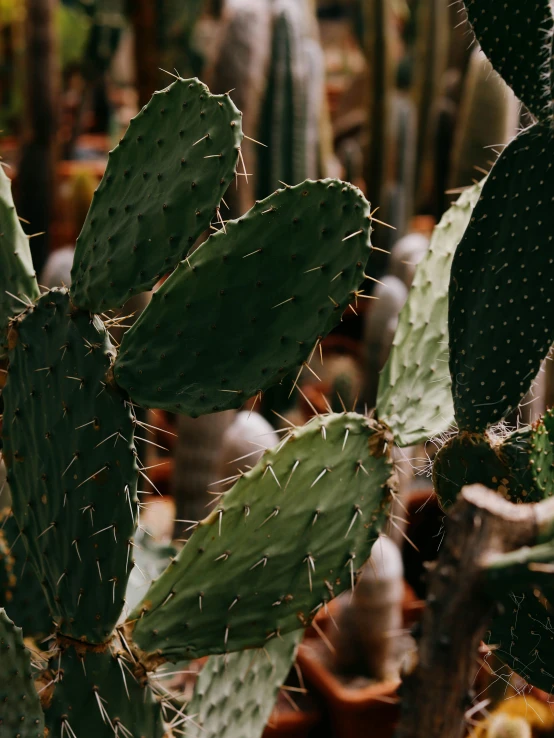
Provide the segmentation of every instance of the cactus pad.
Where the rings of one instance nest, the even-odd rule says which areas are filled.
[[[216,215],[216,210],[234,174],[242,138],[240,114],[228,95],[212,96],[205,85],[196,80],[179,79],[162,91],[155,93],[152,99],[132,121],[124,137],[112,152],[105,175],[97,191],[77,243],[72,279],[72,298],[78,307],[99,313],[111,308],[121,307],[133,293],[148,290],[183,258]]]
[[[139,648],[169,661],[263,646],[268,639],[308,625],[320,605],[354,584],[355,572],[365,562],[386,519],[390,491],[391,463],[385,453],[390,439],[378,423],[355,414],[317,416],[301,429],[293,430],[280,449],[267,451],[257,465],[243,476],[221,500],[210,516],[200,523],[184,549],[152,587],[141,604],[132,612],[127,627]]]
[[[50,736],[70,735],[79,738],[114,738],[114,734],[122,738],[160,738],[163,734],[160,705],[156,703],[148,686],[139,683],[132,674],[133,665],[128,655],[117,649],[95,653],[76,650],[71,646],[56,654],[50,659],[51,678],[59,676],[45,710],[46,723]]]
[[[0,609],[0,733],[3,738],[44,738],[44,718],[31,673],[30,656],[24,644],[21,630],[7,616],[4,610]]]
[[[553,84],[552,57],[552,40],[554,33],[554,19],[550,0],[534,0],[524,3],[511,3],[504,0],[465,0],[469,20],[481,47],[497,70],[519,98],[539,120],[549,121],[552,113]]]
[[[406,446],[422,442],[447,430],[454,422],[450,378],[448,374],[448,288],[451,266],[455,251],[464,233],[481,192],[482,185],[475,185],[464,192],[445,214],[435,229],[427,254],[418,265],[408,299],[401,313],[390,356],[381,374],[377,402],[378,417],[391,428],[399,446]]]
[[[193,718],[187,726],[187,738],[260,738],[270,715],[280,689],[294,661],[297,645],[302,636],[302,632],[294,632],[279,639],[270,640],[264,649],[243,651],[225,656],[211,656],[203,668],[196,684],[194,694],[187,710]]]
[[[11,182],[0,165],[0,358],[6,355],[6,333],[9,319],[23,311],[26,302],[36,299],[39,295],[39,291],[32,262],[28,239],[23,230],[16,213],[11,190]]]
[[[554,494],[554,480],[552,474],[554,467],[554,411],[550,410],[545,413],[544,417],[532,426],[515,432],[505,440],[500,450],[502,458],[508,466],[520,490],[517,497],[526,502],[538,502]]]
[[[507,590],[502,600],[501,614],[494,617],[489,634],[483,640],[495,648],[494,653],[512,669],[531,684],[550,694],[554,688],[554,678],[549,668],[554,662],[554,637],[551,620],[551,606],[554,601],[554,589],[550,587],[542,587],[540,592],[532,586],[515,591]]]
[[[64,290],[47,293],[11,329],[8,380],[3,392],[5,407],[3,429],[4,455],[13,496],[13,511],[35,570],[43,586],[51,612],[64,634],[97,642],[109,636],[121,611],[126,584],[132,563],[129,541],[136,525],[136,488],[138,472],[133,443],[133,425],[130,411],[119,391],[111,386],[106,377],[111,364],[112,348],[102,321],[73,308]]]
[[[554,210],[551,205],[554,195],[550,131],[535,125],[520,135],[505,149],[486,180],[481,197],[475,208],[469,225],[453,259],[449,299],[450,366],[456,419],[461,430],[479,431],[500,420],[518,405],[534,380],[554,338],[554,312],[551,305],[554,282],[552,247],[554,227]]]
[[[136,403],[195,416],[241,406],[250,397],[280,381],[309,357],[318,341],[338,323],[364,277],[364,269],[370,253],[370,206],[357,188],[334,180],[326,180],[285,188],[256,204],[243,218],[226,224],[226,230],[215,234],[182,263],[157,292],[131,330],[125,335],[115,367],[115,378]]]
[[[451,438],[440,450],[435,459],[433,467],[433,484],[441,507],[446,511],[454,503],[462,487],[476,483],[480,483],[495,491],[509,498],[510,478],[510,470],[503,462],[487,436],[464,432]]]
[[[22,628],[24,637],[31,637],[38,641],[42,639],[53,630],[52,618],[49,613],[45,596],[35,572],[28,559],[27,553],[14,516],[8,512],[4,517],[0,516],[0,607],[4,608],[8,616]]]

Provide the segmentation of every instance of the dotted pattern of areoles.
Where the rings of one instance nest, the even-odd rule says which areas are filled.
[[[124,339],[115,366],[115,379],[138,404],[196,416],[243,405],[246,400],[280,381],[309,358],[319,340],[337,324],[350,303],[354,303],[370,253],[370,206],[358,188],[335,180],[321,180],[286,188],[257,203],[247,214],[208,239],[167,279]]]
[[[222,656],[211,656],[203,667],[187,710],[188,714],[195,717],[187,725],[187,738],[241,738],[261,735],[271,713],[281,687],[285,681],[294,661],[297,646],[303,635],[301,630],[279,638],[271,639],[263,649],[249,650]]]
[[[552,115],[553,82],[552,57],[552,46],[554,31],[554,19],[550,0],[528,0],[521,2],[510,0],[466,0],[469,21],[483,50],[494,66],[518,97],[539,120],[550,123]]]
[[[28,239],[23,230],[16,212],[11,191],[11,182],[0,165],[0,359],[6,355],[6,333],[9,320],[20,313],[25,309],[25,303],[35,299],[40,295],[34,271]]]
[[[157,653],[171,661],[264,646],[270,638],[300,629],[310,622],[321,604],[354,585],[356,572],[367,559],[387,517],[392,467],[387,454],[382,455],[385,442],[382,429],[376,422],[352,413],[317,417],[300,429],[294,430],[281,448],[266,452],[258,464],[242,476],[205,521],[201,521],[183,550],[147,593],[142,604],[131,613],[127,625],[135,644],[148,653]]]
[[[401,312],[390,356],[380,376],[377,403],[378,417],[390,427],[399,446],[414,445],[449,429],[454,419],[450,378],[448,370],[448,288],[451,266],[455,251],[469,222],[474,207],[481,193],[482,185],[475,185],[464,192],[444,215],[434,231],[428,252],[417,268],[407,302]]]
[[[450,367],[456,418],[459,428],[478,432],[499,421],[518,405],[529,389],[554,339],[553,289],[554,285],[554,196],[553,143],[551,131],[536,124],[520,135],[505,149],[486,180],[481,198],[474,211],[469,225],[454,257],[449,294]]]
[[[79,307],[97,313],[122,306],[132,294],[150,289],[158,279],[172,270],[216,217],[216,210],[235,173],[242,138],[241,115],[228,95],[212,96],[205,85],[197,80],[179,79],[164,90],[155,93],[151,100],[133,120],[119,145],[111,152],[106,172],[95,195],[77,244],[72,274],[72,298]]]
[[[44,589],[52,616],[58,622],[62,634],[95,642],[108,640],[121,612],[128,576],[133,565],[131,543],[137,519],[137,466],[131,412],[121,393],[105,382],[113,350],[101,320],[71,307],[67,292],[60,290],[44,294],[18,323],[16,344],[11,348],[8,380],[3,392],[4,407],[3,450],[13,497],[13,511],[26,545],[31,563]]]
[[[21,628],[17,627],[7,616],[4,610],[0,608],[0,735],[4,738],[44,738],[44,717],[34,683],[31,670],[30,655],[24,644]]]

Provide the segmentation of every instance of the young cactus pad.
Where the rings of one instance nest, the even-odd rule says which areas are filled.
[[[354,585],[355,570],[365,562],[386,519],[392,472],[384,430],[373,421],[355,414],[318,416],[301,429],[293,430],[278,450],[267,451],[255,468],[243,475],[221,501],[208,518],[200,522],[183,550],[148,592],[125,626],[138,648],[162,660],[176,660],[263,646],[268,639],[306,626],[322,603]]]
[[[433,436],[445,431],[453,424],[454,416],[452,402],[450,377],[447,372],[448,346],[448,288],[451,266],[455,250],[462,238],[482,189],[482,183],[467,189],[445,214],[435,229],[427,254],[418,266],[408,299],[401,313],[390,356],[380,376],[377,401],[378,417],[392,429],[397,445],[406,446],[422,442]]]
[[[130,543],[136,524],[136,490],[138,473],[133,442],[133,424],[130,409],[120,392],[105,382],[113,351],[106,330],[99,318],[73,308],[66,291],[47,292],[11,327],[8,381],[3,391],[5,421],[3,425],[4,458],[13,495],[13,512],[24,539],[34,568],[43,586],[52,615],[63,634],[99,643],[109,637],[122,609],[126,584],[132,565]]]
[[[187,738],[259,738],[262,734],[280,689],[286,678],[294,660],[298,643],[303,635],[300,630],[282,637],[270,640],[265,647],[257,650],[247,650],[223,656],[211,656],[203,668],[197,681],[192,699],[188,706],[188,714],[194,717],[187,726]]]
[[[119,145],[111,152],[107,170],[95,196],[77,243],[72,279],[72,298],[79,307],[97,313],[122,306],[132,294],[149,289],[182,259],[214,218],[222,197],[234,175],[242,139],[241,116],[228,95],[212,96],[205,85],[196,80],[179,79],[162,91],[155,93],[151,100],[133,120]]]
[[[531,0],[525,3],[511,2],[504,0],[465,0],[469,19],[479,43],[495,68],[510,86],[518,97],[539,120],[548,122],[552,116],[553,82],[553,71],[551,66],[554,20],[551,0]]]
[[[8,320],[24,310],[27,303],[37,298],[39,293],[31,256],[28,239],[23,230],[16,213],[11,190],[11,182],[0,165],[0,358],[4,357],[8,351],[5,342]]]
[[[0,609],[0,733],[3,738],[44,738],[44,718],[38,696],[36,692],[31,672],[30,655],[24,644],[21,630],[7,616],[4,610]]]
[[[371,229],[370,206],[357,188],[335,180],[322,180],[285,188],[256,204],[242,219],[230,222],[185,260],[154,295],[153,300],[124,338],[115,366],[115,380],[140,404],[195,416],[241,406],[248,398],[270,387],[309,358],[319,340],[337,324],[364,278],[364,269],[371,251],[370,236]]]
[[[449,300],[450,367],[456,418],[459,428],[477,432],[499,421],[518,405],[534,380],[554,338],[553,285],[554,195],[550,131],[536,125],[519,135],[503,152],[488,177],[465,234],[455,254],[452,267]]]

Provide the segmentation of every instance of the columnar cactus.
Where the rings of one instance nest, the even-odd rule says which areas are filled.
[[[1,340],[8,350],[2,437],[18,539],[42,588],[53,625],[46,667],[37,674],[45,724],[51,736],[161,736],[173,710],[177,722],[181,713],[159,679],[151,682],[148,675],[165,662],[270,646],[276,657],[267,684],[252,705],[257,717],[247,724],[253,738],[259,733],[303,629],[326,601],[351,586],[385,523],[394,480],[388,431],[376,421],[351,413],[317,417],[302,429],[293,429],[225,494],[131,614],[125,611],[125,592],[133,566],[134,535],[140,512],[138,481],[148,479],[137,452],[142,423],[135,414],[136,405],[164,408],[196,416],[240,406],[289,374],[292,380],[351,302],[364,297],[360,288],[372,252],[370,207],[359,190],[338,180],[312,181],[279,190],[238,220],[226,223],[192,254],[195,241],[218,215],[222,196],[236,172],[242,138],[241,117],[228,96],[213,96],[201,82],[178,79],[142,109],[113,153],[77,243],[70,290],[60,287],[40,294],[31,270],[28,243],[20,235],[5,174],[0,207],[3,237],[0,256],[10,267],[2,271],[0,311]],[[109,309],[117,309],[133,294],[149,289],[168,271],[170,275],[117,349],[110,339]],[[0,706],[0,717],[9,734],[20,733],[19,715]],[[193,701],[202,716],[211,714],[204,677]],[[0,558],[2,587],[12,587],[11,550]],[[245,657],[229,660],[237,674],[244,669]]]

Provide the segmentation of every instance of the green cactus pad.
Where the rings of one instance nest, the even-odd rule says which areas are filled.
[[[22,628],[24,637],[30,637],[40,641],[54,629],[44,593],[32,565],[29,561],[23,540],[19,533],[19,529],[13,515],[8,513],[4,516],[0,516],[0,607],[4,608],[8,616]]]
[[[551,666],[554,662],[554,635],[551,619],[552,605],[554,601],[554,587],[541,587],[540,591],[532,587],[506,592],[501,603],[501,613],[494,618],[489,632],[483,640],[494,647],[494,654],[528,682],[550,694],[554,689],[554,677]]]
[[[7,616],[4,610],[0,609],[0,733],[3,738],[44,738],[44,717],[31,673],[30,655],[24,644],[21,630]]]
[[[302,636],[302,632],[294,632],[279,639],[270,640],[264,649],[247,650],[225,656],[211,656],[201,671],[187,710],[192,719],[187,725],[187,738],[260,738],[266,725],[279,692],[295,659],[296,648]]]
[[[552,474],[554,467],[554,411],[550,410],[545,413],[544,417],[532,426],[515,432],[508,437],[502,445],[500,452],[501,456],[510,469],[519,489],[518,498],[526,502],[538,502],[554,494],[554,480]]]
[[[11,190],[11,182],[0,165],[0,359],[7,354],[6,335],[9,319],[22,312],[25,308],[25,304],[35,299],[40,295],[32,262],[28,239],[23,230],[16,213]]]
[[[510,3],[505,0],[465,0],[469,19],[479,43],[495,68],[510,86],[518,97],[539,120],[549,121],[552,114],[553,85],[552,58],[552,38],[554,34],[554,19],[550,0],[536,0],[524,3]]]
[[[13,511],[35,570],[43,586],[52,615],[65,635],[96,642],[105,640],[110,634],[122,609],[124,593],[131,566],[130,542],[136,523],[136,489],[138,472],[133,443],[133,425],[129,407],[107,379],[113,350],[101,321],[73,308],[65,290],[46,293],[11,330],[8,380],[3,392],[5,407],[3,427],[4,453],[13,500]]]
[[[327,334],[339,321],[361,283],[370,251],[370,206],[357,188],[335,180],[322,180],[280,190],[254,206],[243,218],[226,224],[226,230],[213,235],[174,271],[124,338],[115,367],[116,380],[138,404],[196,416],[243,405],[248,398],[278,382],[310,356],[318,340]]]
[[[252,470],[244,474],[209,516],[201,522],[178,557],[152,587],[141,604],[132,613],[126,629],[140,650],[170,661],[263,646],[270,637],[288,633],[309,623],[320,604],[352,586],[356,571],[365,562],[386,519],[392,467],[386,452],[391,438],[376,422],[355,414],[317,416],[304,427],[292,432],[280,450],[269,450]]]
[[[46,723],[52,737],[67,735],[79,738],[114,738],[114,734],[122,738],[161,738],[163,731],[160,706],[154,699],[149,687],[139,683],[132,673],[133,663],[124,651],[112,649],[97,653],[77,651],[71,646],[55,654],[50,661],[51,678],[60,677],[53,690],[52,696],[45,711]]]
[[[451,438],[440,450],[435,459],[433,467],[433,484],[441,507],[446,511],[454,503],[462,487],[476,483],[482,484],[489,488],[498,492],[509,499],[510,495],[510,470],[503,462],[487,437],[481,435],[464,432]]]
[[[453,260],[449,299],[450,370],[452,376],[455,413],[459,428],[478,432],[500,420],[516,407],[529,389],[554,339],[554,311],[551,306],[554,281],[552,245],[554,238],[554,181],[552,164],[550,131],[535,125],[517,137],[503,152],[488,177],[467,229]]]
[[[467,189],[445,214],[434,230],[428,253],[418,265],[408,299],[401,313],[390,356],[380,376],[377,406],[378,417],[392,429],[397,445],[404,446],[420,443],[447,430],[454,422],[450,376],[448,372],[448,289],[451,266],[455,251],[463,235],[482,190],[482,183]]]
[[[160,277],[169,272],[186,254],[215,217],[221,200],[234,174],[242,138],[240,114],[228,95],[212,96],[205,85],[196,80],[179,79],[162,91],[155,93],[152,99],[132,121],[124,137],[112,152],[105,175],[97,191],[78,240],[72,274],[72,299],[78,307],[97,313],[122,306],[132,294],[150,289]]]

